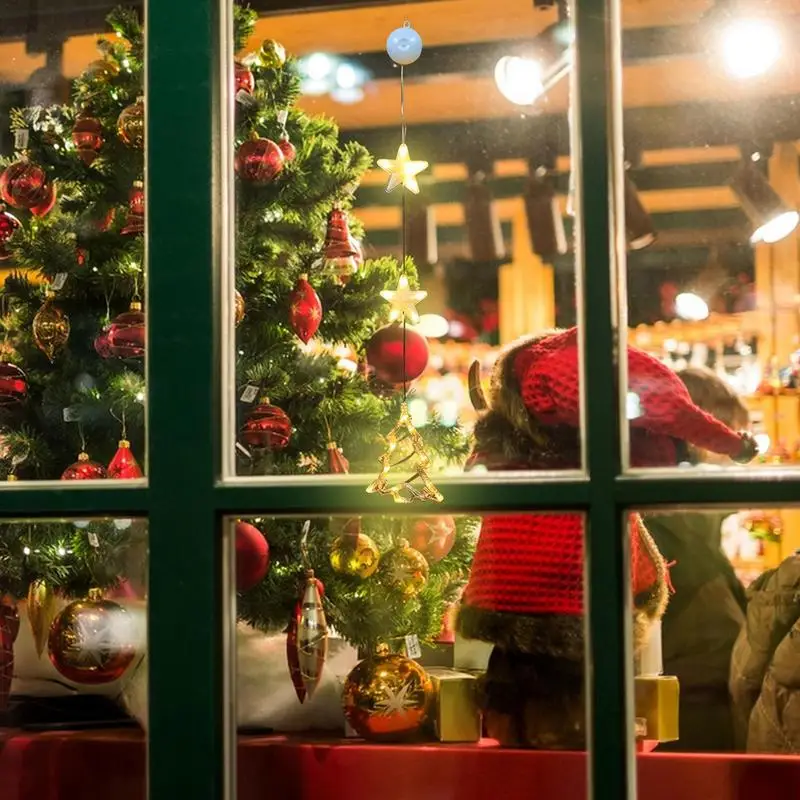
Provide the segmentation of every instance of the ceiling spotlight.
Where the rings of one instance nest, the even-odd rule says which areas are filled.
[[[722,62],[727,72],[732,76],[739,79],[748,79],[762,75],[772,68],[781,55],[782,43],[780,31],[774,21],[761,18],[737,18],[730,18],[722,24],[720,32]]]
[[[678,294],[675,300],[675,307],[677,315],[682,319],[689,321],[698,322],[707,319],[709,315],[709,309],[707,304],[701,297],[694,293],[688,292]]]
[[[503,56],[498,61],[495,67],[495,81],[500,92],[508,100],[517,105],[532,105],[544,92],[542,67],[539,62],[531,58],[516,56]]]
[[[500,220],[490,184],[490,175],[487,170],[471,167],[464,198],[464,215],[468,236],[471,260],[478,263],[494,263],[502,261],[505,257],[505,247]]]
[[[330,76],[334,68],[334,60],[328,55],[324,53],[314,53],[302,60],[302,70],[309,79],[313,81],[323,81]]]
[[[654,225],[651,217],[644,207],[639,196],[637,188],[626,173],[624,189],[626,233],[629,247],[633,250],[641,250],[652,244],[657,237]]]
[[[564,255],[568,249],[563,220],[554,189],[547,177],[546,168],[540,167],[532,171],[523,195],[529,232],[533,251],[545,261],[550,262],[558,255]]]
[[[338,87],[345,90],[355,88],[359,83],[359,76],[357,71],[353,65],[345,62],[339,65],[336,71],[335,78]]]
[[[761,172],[750,163],[744,163],[731,181],[731,185],[753,227],[753,231],[750,238],[751,244],[764,243],[771,244],[781,240],[793,232],[800,221],[800,213],[786,205]]]
[[[540,61],[529,57],[515,56],[504,56],[499,59],[495,67],[495,82],[502,95],[512,103],[522,106],[530,106],[541,96],[552,89],[570,70],[572,62],[572,50],[568,47],[558,59],[547,68],[543,67]]]

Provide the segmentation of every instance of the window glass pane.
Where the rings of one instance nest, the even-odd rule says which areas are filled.
[[[671,589],[659,627],[653,629],[652,659],[640,664],[636,690],[638,715],[650,728],[644,748],[667,754],[699,754],[693,759],[677,756],[662,763],[660,759],[638,773],[642,795],[644,778],[666,780],[668,771],[671,790],[693,797],[696,785],[706,786],[707,797],[735,797],[747,780],[733,769],[733,753],[784,755],[764,764],[759,780],[779,785],[796,774],[800,735],[793,709],[796,704],[798,660],[798,601],[796,588],[800,563],[800,517],[796,508],[758,509],[689,507],[642,513],[645,526],[668,566]],[[711,776],[729,774],[717,787]],[[691,761],[692,773],[682,768]]]
[[[147,665],[146,660],[148,533],[145,519],[110,519],[5,521],[0,526],[0,782],[5,797],[86,796],[87,785],[98,795],[116,795],[124,785],[127,797],[146,798],[145,735],[136,720],[147,720]]]
[[[551,795],[561,785],[570,797],[585,797],[582,584],[583,523],[581,514],[544,512],[536,514],[454,516],[294,518],[256,517],[229,521],[236,548],[237,626],[235,638],[238,728],[242,736],[239,752],[239,798],[256,797],[266,779],[288,793],[313,775],[314,785],[332,785],[342,774],[358,773],[359,791],[400,799],[408,794],[408,781],[422,780],[436,796],[458,791],[484,798],[501,779],[510,796],[523,797],[530,780],[530,754],[510,748],[549,750],[553,760],[539,762],[538,782]],[[436,741],[459,746],[456,751],[430,747]],[[349,795],[354,789],[350,781],[332,794]],[[499,748],[509,748],[506,758],[496,758]]]
[[[473,466],[470,435],[488,400],[495,410],[492,437],[518,442],[504,449],[497,441],[480,449],[477,469],[535,470],[580,468],[577,349],[569,333],[549,361],[542,347],[517,351],[499,366],[499,354],[520,337],[541,337],[556,326],[568,329],[576,324],[574,256],[571,243],[569,100],[570,24],[565,10],[518,5],[488,19],[483,4],[469,0],[406,7],[395,6],[273,15],[266,20],[236,7],[235,120],[235,260],[224,305],[228,312],[225,473],[230,476],[322,475],[350,471],[369,481],[386,446],[383,439],[401,419],[402,400],[431,460],[430,475],[456,475]],[[489,392],[491,370],[497,369],[498,390]],[[561,425],[559,432],[535,433],[543,425]],[[556,399],[539,387],[563,386]],[[395,486],[399,470],[391,471],[386,482]],[[386,53],[387,36],[397,63]]]
[[[799,89],[794,58],[799,33],[797,11],[791,4],[717,3],[707,8],[661,5],[635,10],[624,4],[623,23],[625,146],[624,206],[627,235],[627,313],[630,344],[648,353],[682,378],[695,404],[734,431],[750,429],[759,445],[760,456],[752,461],[753,445],[687,408],[682,388],[638,354],[629,361],[628,413],[631,424],[630,462],[633,467],[742,462],[787,465],[794,463],[800,435],[797,400],[798,290],[800,283],[797,224],[799,189],[795,100]],[[657,463],[637,451],[638,441],[649,430],[682,442]]]
[[[134,478],[142,476],[144,461],[145,382],[144,249],[145,190],[144,185],[143,33],[137,11],[121,8],[105,18],[108,8],[50,4],[33,11],[21,6],[4,10],[0,60],[0,309],[0,476],[28,480]]]

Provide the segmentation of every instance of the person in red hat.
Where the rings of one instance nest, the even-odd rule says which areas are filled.
[[[576,513],[485,516],[458,618],[458,632],[467,638],[479,639],[495,644],[482,687],[487,734],[507,745],[567,749],[584,749],[583,517]],[[482,467],[488,470],[559,470],[580,468],[580,416],[577,330],[572,329],[517,341],[495,364],[487,403],[473,367],[470,383],[473,402],[479,412],[468,468]],[[758,453],[755,441],[748,432],[735,432],[696,406],[678,377],[658,360],[631,346],[628,350],[628,409],[631,464],[635,467],[675,466],[688,460],[687,443],[746,463]],[[645,645],[649,628],[663,614],[668,594],[668,568],[639,516],[631,513],[628,524],[631,554],[635,650]]]

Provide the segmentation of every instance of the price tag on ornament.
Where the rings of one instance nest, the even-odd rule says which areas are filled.
[[[63,410],[63,419],[65,423],[77,422],[79,419],[79,413],[77,407],[72,406],[70,407],[65,407]]]
[[[24,128],[14,131],[15,150],[19,151],[23,151],[28,148],[29,140],[29,128]]]
[[[89,545],[94,548],[99,548],[99,540],[97,534],[94,532],[90,531],[86,533]]]
[[[52,284],[52,288],[55,292],[61,290],[64,286],[67,280],[68,274],[63,272],[55,275]]]
[[[408,658],[413,659],[421,658],[422,653],[418,637],[416,634],[410,634],[405,636],[405,647]]]
[[[258,387],[252,384],[246,386],[242,393],[240,398],[242,402],[248,403],[252,403],[256,399],[258,392]]]
[[[257,99],[243,89],[238,91],[235,97],[236,102],[246,107],[254,107],[258,103]]]

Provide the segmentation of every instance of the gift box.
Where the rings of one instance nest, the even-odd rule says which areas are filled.
[[[638,676],[634,678],[635,700],[635,713],[637,720],[637,739],[661,742],[676,741],[679,737],[679,682],[675,676]]]
[[[472,639],[467,639],[456,633],[453,648],[453,669],[468,672],[485,672],[494,646],[490,643]]]
[[[477,700],[477,679],[475,675],[444,668],[433,668],[426,670],[433,684],[434,698],[429,717],[429,726],[438,742],[477,742],[481,736],[481,717]]]

